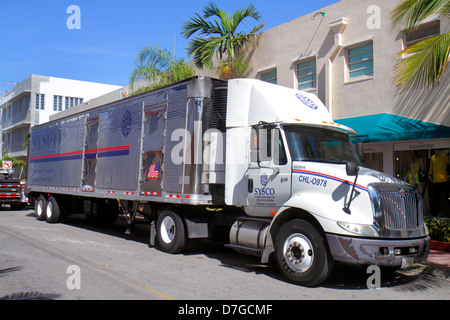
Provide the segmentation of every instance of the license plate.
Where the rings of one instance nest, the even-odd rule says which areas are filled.
[[[414,261],[414,257],[405,257],[403,258],[402,259],[402,263],[401,268],[405,268],[410,267],[413,265]]]

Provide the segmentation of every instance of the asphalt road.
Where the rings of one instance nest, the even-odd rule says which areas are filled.
[[[126,223],[122,218],[113,224],[98,224],[87,221],[83,215],[73,215],[66,224],[51,224],[36,220],[31,210],[12,211],[3,207],[0,211],[0,300],[48,299],[67,300],[173,300],[260,300],[264,301],[287,300],[370,299],[385,300],[410,299],[450,299],[450,270],[415,264],[412,269],[381,276],[380,288],[368,289],[367,281],[371,274],[361,267],[336,265],[330,278],[318,287],[310,288],[293,285],[283,280],[275,266],[260,265],[258,258],[242,255],[223,247],[220,243],[203,242],[198,250],[193,253],[174,255],[164,253],[148,245],[149,224],[137,224],[135,235],[125,235]]]

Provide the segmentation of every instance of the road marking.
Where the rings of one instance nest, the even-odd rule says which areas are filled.
[[[55,251],[49,249],[38,244],[27,238],[22,235],[17,234],[17,232],[11,229],[4,226],[0,226],[0,232],[5,234],[19,239],[27,243],[31,246],[35,248],[45,252],[50,255],[54,256],[69,263],[74,265],[78,265],[81,263],[88,265],[97,269],[100,269],[110,274],[134,285],[142,288],[147,291],[160,297],[167,300],[176,300],[176,298],[161,292],[153,288],[135,280],[125,276],[122,274],[113,270],[111,270],[109,266],[99,265],[93,262],[79,257],[75,260],[66,256],[62,255]]]

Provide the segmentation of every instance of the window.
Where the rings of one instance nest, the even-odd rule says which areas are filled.
[[[285,125],[284,127],[292,156],[294,161],[309,161],[331,163],[339,163],[354,162],[360,164],[359,159],[349,137],[346,133],[329,129],[325,129],[305,126],[305,127],[294,125]]]
[[[433,22],[421,25],[414,29],[408,32],[404,32],[404,48],[411,46],[417,43],[418,42],[426,39],[440,34],[440,23],[439,21],[435,21]]]
[[[277,71],[275,68],[275,70],[267,72],[261,74],[261,80],[267,82],[274,84],[277,84]]]
[[[35,109],[38,110],[44,110],[45,106],[45,94],[42,94],[36,93],[36,100]]]
[[[372,76],[374,71],[373,68],[373,42],[371,42],[348,49],[347,54],[348,75],[349,79],[366,76]]]
[[[251,137],[252,141],[250,148],[250,156],[251,162],[272,161],[276,165],[283,165],[287,164],[287,157],[286,153],[279,129],[254,128],[251,133]]]
[[[53,110],[56,111],[62,111],[63,101],[63,96],[56,96],[55,94],[54,99]]]
[[[83,98],[67,97],[65,97],[65,109],[68,109],[79,104],[82,104],[83,102]]]
[[[316,59],[304,62],[302,62],[297,64],[297,74],[298,86],[298,90],[303,90],[312,88],[316,88]]]

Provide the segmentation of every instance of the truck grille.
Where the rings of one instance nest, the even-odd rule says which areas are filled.
[[[397,184],[393,183],[374,183],[369,185],[369,192],[372,203],[375,224],[382,235],[389,235],[393,231],[416,230],[423,226],[423,219],[422,198],[415,192],[415,189],[408,185]]]

